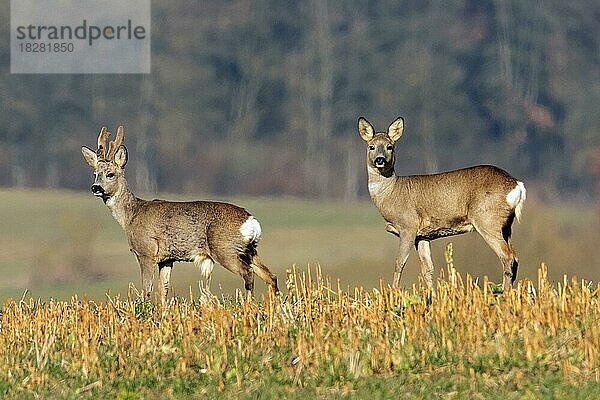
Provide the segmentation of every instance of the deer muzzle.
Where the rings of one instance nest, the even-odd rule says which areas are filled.
[[[385,157],[379,156],[374,159],[374,163],[375,167],[380,168],[384,167],[385,165]]]
[[[97,184],[93,184],[91,187],[91,190],[94,195],[98,197],[103,197],[105,193],[105,191],[102,187],[102,186]]]

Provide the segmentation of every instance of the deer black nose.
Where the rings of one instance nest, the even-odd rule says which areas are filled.
[[[383,157],[376,157],[374,161],[375,166],[383,166],[385,163],[385,158]]]
[[[104,192],[104,190],[101,185],[95,184],[91,186],[91,191],[95,194],[103,194]]]

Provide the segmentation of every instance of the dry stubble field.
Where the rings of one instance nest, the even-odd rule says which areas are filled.
[[[256,213],[266,230],[261,250],[286,287],[278,298],[261,292],[251,302],[235,294],[241,283],[222,272],[213,279],[214,299],[201,301],[191,281],[198,278],[191,265],[174,269],[175,296],[167,310],[138,300],[132,283],[140,279],[121,232],[101,204],[81,193],[0,191],[2,217],[0,264],[2,297],[0,336],[0,398],[266,398],[281,397],[314,398],[599,398],[600,286],[588,280],[598,278],[594,213],[573,208],[552,209],[539,205],[527,208],[524,223],[514,229],[523,267],[515,290],[502,294],[491,281],[499,275],[498,262],[478,237],[468,236],[453,240],[453,254],[444,253],[445,241],[436,245],[436,270],[442,276],[433,295],[417,287],[415,254],[403,278],[404,290],[391,290],[381,278],[390,275],[395,244],[368,203],[343,205],[292,200],[240,200]],[[308,262],[320,261],[324,268],[305,267]],[[545,257],[550,268],[539,264]]]

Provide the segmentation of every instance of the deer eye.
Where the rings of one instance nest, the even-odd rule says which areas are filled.
[[[373,151],[374,149],[375,151],[375,146],[373,145],[369,145],[369,150]]]
[[[113,172],[109,172],[106,174],[107,178],[114,178],[115,174]]]
[[[387,150],[389,151],[393,150],[393,146],[391,145],[387,145]]]

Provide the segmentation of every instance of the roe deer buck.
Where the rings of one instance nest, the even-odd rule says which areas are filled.
[[[202,275],[209,281],[215,261],[232,272],[238,274],[244,279],[246,291],[252,293],[255,273],[264,280],[271,289],[278,291],[276,278],[263,263],[257,253],[256,247],[261,235],[261,227],[258,221],[244,209],[228,203],[207,201],[175,202],[160,200],[147,201],[138,198],[129,190],[123,169],[127,161],[127,150],[123,143],[123,127],[119,125],[115,140],[110,142],[107,150],[106,141],[110,135],[104,126],[99,133],[96,151],[82,146],[82,153],[86,161],[94,169],[95,180],[91,188],[94,195],[102,199],[125,232],[131,249],[135,255],[141,270],[144,298],[150,297],[155,271],[159,269],[161,302],[166,303],[171,271],[174,261],[192,261],[199,265]]]
[[[373,126],[362,116],[358,120],[359,135],[367,144],[367,158],[368,188],[371,198],[386,222],[386,230],[399,237],[399,247],[392,286],[397,288],[412,244],[416,247],[420,258],[422,275],[429,288],[433,287],[433,266],[429,241],[442,237],[460,234],[476,230],[499,257],[503,268],[503,289],[509,290],[516,277],[518,264],[510,239],[513,219],[519,220],[526,195],[525,185],[503,170],[491,165],[483,165],[430,175],[398,176],[394,175],[394,144],[403,135],[404,121],[400,116],[390,125],[387,132],[375,132]]]

